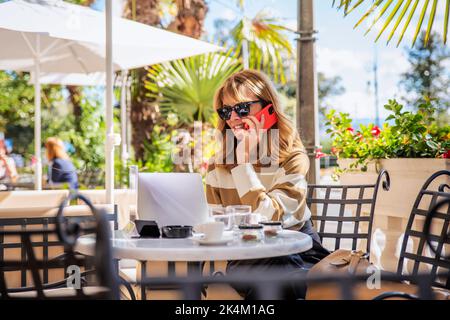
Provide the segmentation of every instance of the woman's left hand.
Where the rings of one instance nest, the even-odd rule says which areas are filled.
[[[238,144],[236,148],[236,156],[238,164],[247,163],[252,163],[256,162],[258,157],[257,152],[257,146],[261,139],[262,134],[265,120],[263,114],[260,122],[256,117],[252,116],[247,117],[242,119],[243,122],[248,125],[249,129],[244,131],[243,136],[241,140]]]

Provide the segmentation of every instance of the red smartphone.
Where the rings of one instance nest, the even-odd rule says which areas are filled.
[[[261,120],[262,115],[264,115],[265,122],[264,123],[263,129],[267,130],[277,123],[278,119],[277,115],[272,104],[269,104],[256,114],[255,115],[258,121],[262,121]],[[244,127],[247,131],[250,127],[246,124],[244,124]]]

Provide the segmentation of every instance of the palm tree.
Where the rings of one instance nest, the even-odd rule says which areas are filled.
[[[145,151],[144,148],[144,142],[149,139],[156,119],[158,115],[154,100],[146,96],[146,90],[144,87],[144,82],[148,71],[144,68],[132,70],[131,75],[132,81],[131,94],[130,119],[132,126],[132,142],[135,160],[143,160]],[[161,21],[159,4],[159,0],[127,0],[124,9],[124,17],[149,25],[155,26],[160,25]]]
[[[250,19],[244,16],[231,31],[232,37],[238,48],[238,53],[242,55],[243,42],[247,41],[248,50],[249,68],[263,71],[272,76],[275,82],[286,83],[286,78],[283,60],[292,57],[293,49],[289,40],[285,33],[288,29],[284,26],[279,24],[277,20],[271,17],[264,11],[260,11],[254,18]]]
[[[419,14],[418,22],[416,26],[412,44],[414,46],[424,23],[426,16],[428,20],[425,37],[425,45],[427,45],[431,34],[439,3],[444,3],[441,1],[446,1],[445,8],[444,27],[443,25],[444,44],[447,40],[450,5],[450,0],[425,0],[421,1],[417,0],[385,0],[369,0],[373,3],[369,8],[355,25],[357,27],[370,16],[376,16],[366,32],[366,35],[379,20],[387,13],[389,14],[385,20],[382,28],[376,38],[376,42],[391,24],[395,19],[395,23],[392,28],[388,37],[387,43],[389,43],[396,32],[401,22],[405,21],[399,35],[397,46],[401,43],[406,32],[410,26],[410,22],[416,14]],[[340,0],[337,8],[344,11],[345,17],[361,5],[370,2],[367,0]],[[333,6],[337,3],[333,0]],[[418,5],[420,1],[421,6]],[[398,13],[397,19],[395,18]]]
[[[82,115],[81,98],[82,100],[82,87],[73,85],[70,85],[66,86],[67,90],[68,90],[69,96],[68,98],[73,107],[73,113],[75,121],[75,126],[78,131],[80,128],[80,123]],[[68,0],[66,1],[75,4],[89,7],[91,4],[95,2],[95,0]]]
[[[147,90],[144,86],[144,83],[148,82],[146,69],[143,68],[133,71],[133,79],[131,109],[132,137],[132,143],[136,160],[144,160],[144,141],[149,140],[155,124],[159,116],[158,109],[156,105],[155,99],[147,95]],[[182,1],[174,0],[169,1],[175,4],[177,9],[174,22],[169,24],[169,27],[178,32],[192,37],[199,38],[203,29],[204,20],[207,9],[206,1],[202,0],[186,0]],[[143,23],[154,26],[161,25],[161,12],[160,3],[165,0],[127,0],[124,12],[124,17]]]
[[[208,8],[205,0],[176,0],[172,1],[176,4],[177,9],[177,13],[174,20],[171,22],[167,28],[168,30],[176,32],[195,38],[200,38],[203,32],[203,27],[205,18]]]
[[[148,75],[150,81],[146,81],[146,87],[149,91],[148,96],[158,101],[161,111],[164,116],[171,112],[176,113],[181,123],[185,125],[191,124],[196,120],[214,123],[216,118],[216,114],[212,105],[215,92],[225,79],[242,68],[241,64],[236,58],[232,57],[231,49],[227,54],[216,53],[212,53],[190,57],[185,59],[160,64],[151,67]]]
[[[286,83],[286,66],[284,62],[292,58],[293,50],[291,43],[285,33],[287,31],[293,31],[288,28],[280,24],[278,20],[272,17],[266,12],[262,10],[256,14],[254,18],[250,18],[245,15],[245,0],[235,0],[235,4],[241,9],[242,16],[238,22],[232,29],[231,33],[234,43],[238,49],[236,53],[244,58],[244,50],[247,50],[248,62],[248,67],[252,69],[263,71],[274,78],[274,82]]]

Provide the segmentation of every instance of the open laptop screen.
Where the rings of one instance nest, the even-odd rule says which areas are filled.
[[[208,220],[208,207],[201,177],[199,173],[138,173],[138,211],[139,219],[144,220],[155,220],[159,226],[172,225],[189,225],[193,226]]]

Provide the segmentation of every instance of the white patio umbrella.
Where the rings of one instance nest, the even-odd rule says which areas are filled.
[[[35,73],[35,154],[37,161],[35,183],[36,189],[41,189],[42,168],[40,151],[41,145],[40,101],[41,103],[39,76],[41,72],[85,73],[106,71],[106,122],[107,128],[106,151],[106,185],[108,202],[112,203],[114,156],[112,110],[112,74],[114,70],[125,70],[199,54],[221,50],[221,47],[125,19],[112,17],[111,0],[106,0],[106,24],[105,14],[85,7],[69,4],[59,0],[14,0],[0,4],[0,41],[3,45],[0,51],[0,70],[13,70],[30,71]]]
[[[45,84],[61,85],[70,86],[70,85],[77,86],[105,86],[106,82],[106,73],[102,72],[86,73],[88,74],[80,73],[49,73],[41,72],[39,79],[40,84]],[[29,83],[32,84],[34,83],[34,74],[32,74]]]

